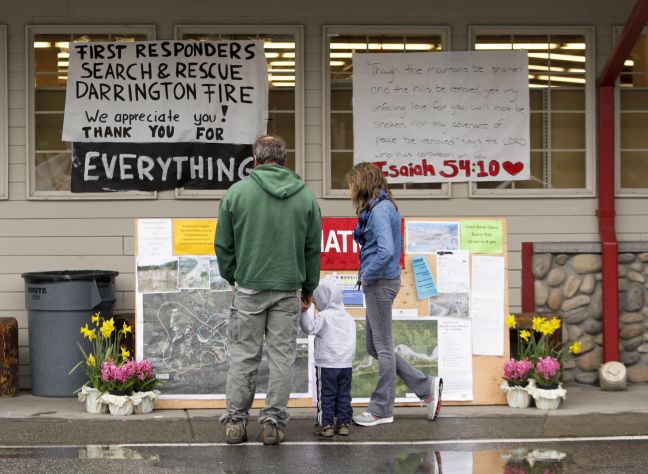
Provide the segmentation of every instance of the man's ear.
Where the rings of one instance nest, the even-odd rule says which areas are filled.
[[[253,167],[257,167],[259,163],[258,162],[257,158],[254,154],[253,157],[254,161],[253,163]]]

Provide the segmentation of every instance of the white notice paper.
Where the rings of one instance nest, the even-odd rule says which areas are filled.
[[[466,292],[470,291],[469,267],[470,255],[468,251],[455,250],[451,251],[441,251],[437,252],[436,262],[437,288],[440,293],[449,293]]]
[[[172,246],[172,223],[171,219],[139,219],[137,222],[137,256],[142,257],[168,258],[173,255]]]
[[[472,342],[470,319],[438,318],[439,360],[438,358],[439,374],[443,379],[443,400],[458,401],[473,400],[472,355],[471,346]]]
[[[502,356],[504,352],[504,310],[505,274],[504,257],[498,256],[484,256],[472,255],[472,278],[470,311],[473,324],[473,355],[481,355]]]

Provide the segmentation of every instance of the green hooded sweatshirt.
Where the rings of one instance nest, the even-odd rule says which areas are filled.
[[[241,287],[259,290],[302,290],[304,296],[311,296],[319,281],[321,241],[321,213],[315,197],[296,173],[279,165],[266,164],[257,166],[251,173],[250,177],[235,184],[228,190],[221,202],[215,240],[215,245],[220,274],[231,284],[238,283]]]

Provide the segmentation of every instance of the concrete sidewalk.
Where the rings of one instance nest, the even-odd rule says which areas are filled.
[[[535,408],[521,409],[513,409],[506,406],[445,406],[440,414],[442,418],[524,416],[528,417],[561,416],[584,416],[598,414],[648,413],[648,385],[631,385],[627,390],[615,392],[603,391],[596,387],[581,385],[569,385],[567,389],[567,397],[559,410],[542,411]],[[210,418],[217,419],[224,410],[209,409],[169,410],[155,410],[152,414],[115,417],[108,414],[89,414],[85,412],[85,405],[74,398],[49,398],[33,396],[28,392],[21,392],[18,396],[11,398],[0,398],[0,419],[61,419],[68,420],[119,419],[125,421],[139,421],[148,419],[181,420],[200,418]],[[425,407],[398,407],[395,411],[396,417],[424,417],[426,412]],[[314,408],[290,408],[289,412],[292,419],[312,419],[315,413]],[[251,416],[255,418],[259,410],[252,410]],[[359,411],[361,407],[356,407],[354,411]]]

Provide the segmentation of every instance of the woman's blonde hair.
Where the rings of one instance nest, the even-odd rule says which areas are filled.
[[[365,208],[370,200],[376,197],[381,189],[384,189],[393,204],[393,199],[391,191],[384,176],[378,167],[371,163],[365,162],[355,164],[346,176],[346,182],[348,187],[351,192],[351,198],[355,208],[357,216]]]

